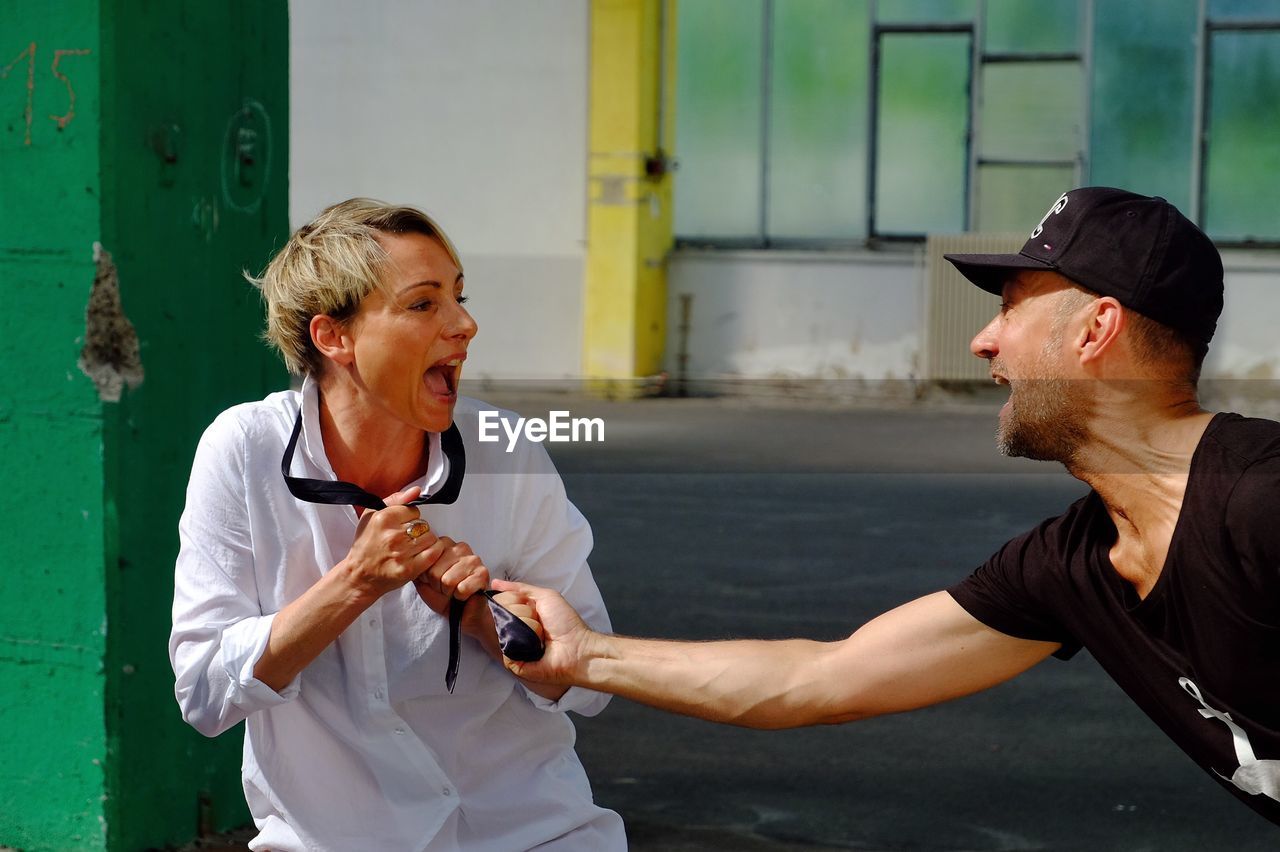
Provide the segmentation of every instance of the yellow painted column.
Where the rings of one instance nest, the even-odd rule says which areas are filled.
[[[591,52],[588,239],[584,316],[584,374],[598,391],[626,396],[643,390],[644,378],[660,372],[665,341],[666,293],[666,260],[672,244],[671,176],[667,157],[672,149],[674,102],[673,84],[675,57],[675,0],[591,0]]]

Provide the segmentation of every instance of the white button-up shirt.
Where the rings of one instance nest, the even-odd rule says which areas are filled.
[[[455,693],[447,693],[448,619],[425,607],[411,583],[382,597],[279,694],[253,676],[276,614],[345,557],[355,537],[357,517],[352,507],[299,502],[287,490],[279,465],[301,404],[304,424],[291,475],[335,480],[320,437],[318,388],[309,381],[302,388],[224,411],[205,432],[197,448],[180,526],[170,654],[182,716],[202,733],[213,737],[245,719],[243,785],[259,833],[250,848],[276,850],[520,850],[558,839],[556,849],[624,849],[626,840],[617,814],[594,806],[586,775],[573,750],[575,731],[564,710],[594,715],[609,697],[573,687],[556,703],[533,694],[465,635]],[[585,560],[593,544],[589,526],[565,495],[563,485],[541,444],[480,443],[477,438],[478,401],[462,398],[454,410],[468,465],[456,503],[419,507],[435,532],[470,544],[493,575],[559,589],[593,628],[609,631],[609,618]],[[444,485],[448,472],[437,435],[432,434],[429,471],[419,484],[430,494]]]

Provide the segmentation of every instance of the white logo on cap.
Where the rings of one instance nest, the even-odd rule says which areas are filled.
[[[1068,198],[1066,194],[1063,194],[1046,213],[1035,228],[1030,235],[1031,238],[1039,237],[1043,230],[1044,224],[1051,215],[1055,215],[1059,213],[1067,206]]]

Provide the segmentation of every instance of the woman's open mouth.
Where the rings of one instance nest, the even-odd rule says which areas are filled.
[[[456,399],[462,364],[465,359],[465,355],[451,356],[435,364],[427,370],[424,376],[424,381],[428,390],[438,398],[449,401]]]

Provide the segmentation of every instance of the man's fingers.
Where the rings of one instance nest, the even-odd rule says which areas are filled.
[[[523,605],[524,598],[512,592],[502,592],[492,596],[494,602],[504,607],[509,609],[514,605]]]
[[[495,602],[499,603],[503,608],[515,615],[522,618],[533,618],[535,615],[533,608],[526,604],[514,602],[507,602],[503,600],[499,600],[500,596],[495,596]]]
[[[539,597],[541,593],[548,591],[540,587],[530,585],[523,583],[500,579],[493,579],[489,587],[502,592],[513,592],[529,599],[535,600]]]

